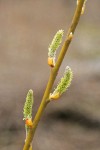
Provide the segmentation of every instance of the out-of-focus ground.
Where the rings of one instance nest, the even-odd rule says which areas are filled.
[[[47,59],[48,47],[56,31],[60,29],[64,29],[66,33],[72,18],[76,3],[76,0],[54,0],[56,1],[46,0],[42,1],[36,0],[1,0],[0,3],[0,150],[21,150],[23,146],[25,137],[23,117],[22,111],[27,91],[32,88],[34,91],[35,103],[34,105],[33,116],[36,111],[46,86],[50,70],[47,64]],[[68,52],[60,69],[55,86],[61,76],[67,64],[71,67],[74,73],[73,81],[68,91],[63,95],[59,101],[49,104],[43,116],[36,132],[33,144],[34,146],[34,150],[74,150],[100,150],[100,0],[90,1],[88,0],[85,13],[81,18]]]

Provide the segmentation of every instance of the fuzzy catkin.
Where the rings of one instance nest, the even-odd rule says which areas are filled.
[[[60,45],[61,44],[64,31],[63,30],[59,30],[55,35],[48,49],[49,50],[48,55],[48,57],[55,57],[55,53],[58,48]]]
[[[64,76],[61,78],[60,82],[58,84],[53,93],[50,95],[51,98],[55,98],[55,96],[57,97],[58,96],[58,99],[62,93],[64,93],[68,88],[70,85],[72,80],[73,74],[71,68],[68,66],[66,68],[64,73]],[[59,96],[58,95],[59,95]]]
[[[25,120],[29,118],[32,118],[32,113],[33,99],[33,91],[32,90],[28,90],[30,91],[28,92],[26,97],[26,101],[24,105],[23,112],[24,118],[23,119]]]

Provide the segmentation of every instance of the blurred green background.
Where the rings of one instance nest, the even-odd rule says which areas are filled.
[[[76,0],[45,0],[41,1],[37,0],[0,0],[0,150],[21,150],[23,146],[25,137],[23,114],[22,113],[26,95],[29,89],[33,89],[34,91],[35,102],[33,112],[33,116],[34,116],[41,100],[48,80],[50,69],[47,64],[48,45],[49,45],[55,33],[60,29],[64,29],[66,35],[69,26],[76,6]],[[74,75],[73,81],[68,91],[64,93],[60,100],[52,103],[48,105],[43,116],[36,132],[33,144],[34,150],[74,150],[100,150],[100,1],[98,0],[92,1],[88,0],[86,6],[85,12],[82,16],[67,54],[60,69],[55,85],[59,80],[63,73],[65,67],[68,65],[72,68]]]

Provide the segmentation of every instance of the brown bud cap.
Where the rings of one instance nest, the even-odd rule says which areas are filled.
[[[48,57],[48,65],[52,67],[56,66],[55,65],[55,63],[54,58],[50,57]]]

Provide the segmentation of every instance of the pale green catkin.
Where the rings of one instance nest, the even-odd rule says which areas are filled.
[[[30,91],[28,92],[26,97],[26,101],[24,105],[23,112],[24,118],[23,119],[25,120],[31,118],[32,118],[32,113],[33,99],[33,91],[32,90],[28,90]]]
[[[65,70],[64,76],[62,77],[60,82],[58,84],[56,89],[54,90],[53,94],[58,93],[61,95],[63,93],[67,90],[71,83],[73,75],[73,74],[71,69],[68,65]]]
[[[48,57],[55,57],[56,50],[57,50],[60,45],[61,44],[64,31],[63,30],[59,30],[55,35],[48,49],[49,50],[48,53]]]

